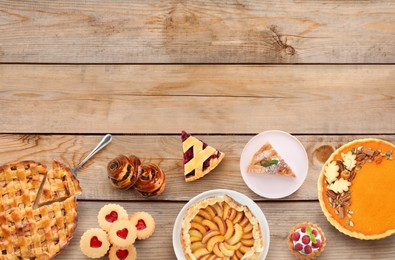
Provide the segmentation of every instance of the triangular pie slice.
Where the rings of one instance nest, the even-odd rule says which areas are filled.
[[[225,154],[216,149],[202,141],[183,131],[182,132],[183,154],[184,175],[186,182],[190,182],[198,179],[204,176],[214,169],[222,160],[224,158]]]
[[[247,172],[252,173],[256,173],[285,176],[296,177],[295,173],[293,171],[290,167],[285,161],[272,146],[269,142],[266,142],[254,155],[251,160],[247,168]]]

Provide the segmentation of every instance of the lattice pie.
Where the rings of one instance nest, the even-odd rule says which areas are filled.
[[[186,259],[257,259],[263,249],[263,245],[262,236],[259,223],[248,207],[240,204],[227,195],[211,197],[198,202],[193,205],[187,210],[182,223],[181,239]]]
[[[66,246],[72,237],[76,225],[77,217],[77,204],[75,196],[81,192],[78,181],[67,167],[55,161],[53,163],[53,167],[48,173],[46,166],[38,162],[32,161],[21,161],[0,166],[0,259],[48,259],[59,253],[62,248]],[[42,193],[39,199],[38,207],[34,209],[33,204],[45,175],[47,177],[44,184]]]

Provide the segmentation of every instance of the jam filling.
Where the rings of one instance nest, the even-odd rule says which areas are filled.
[[[137,224],[136,226],[137,230],[142,230],[146,228],[146,225],[143,219],[139,219]]]
[[[126,259],[129,253],[128,254],[128,250],[122,250],[120,249],[116,251],[116,255],[119,260],[123,260]]]
[[[100,248],[102,246],[102,242],[96,237],[98,236],[93,236],[90,241],[90,247],[95,248]]]
[[[126,238],[128,234],[128,229],[126,228],[123,229],[116,232],[117,236],[123,239],[127,239]]]
[[[105,216],[106,221],[110,222],[112,223],[118,219],[118,215],[116,211],[111,211],[110,214],[109,214]]]

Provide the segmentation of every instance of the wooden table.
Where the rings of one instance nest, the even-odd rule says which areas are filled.
[[[34,1],[0,1],[0,156],[1,163],[24,159],[32,159],[49,164],[54,158],[74,167],[97,143],[105,133],[112,133],[114,137],[111,144],[86,164],[78,174],[84,192],[79,198],[79,222],[71,244],[59,255],[57,259],[85,259],[79,249],[79,238],[86,229],[99,226],[96,218],[99,208],[110,202],[119,203],[130,212],[145,210],[156,218],[157,228],[152,238],[136,243],[139,259],[175,259],[171,240],[173,224],[178,213],[188,200],[203,191],[220,188],[236,190],[254,199],[266,215],[271,231],[271,243],[267,259],[294,259],[287,248],[286,237],[293,224],[307,220],[318,223],[327,234],[328,244],[320,259],[395,259],[395,236],[377,241],[360,241],[341,234],[327,222],[318,204],[316,182],[323,163],[334,149],[347,142],[362,137],[376,137],[395,142],[395,1],[354,1],[306,0],[296,1],[220,0],[166,1],[140,0]],[[281,200],[268,200],[254,194],[244,183],[239,172],[239,158],[245,143],[258,132],[277,128],[292,133],[302,142],[309,156],[309,169],[306,181],[296,193]],[[144,161],[159,164],[167,174],[166,192],[157,197],[145,199],[131,191],[120,191],[112,188],[107,178],[106,164],[118,154],[136,154]],[[183,177],[180,132],[183,128],[226,153],[226,158],[216,170],[200,180],[186,184]]]

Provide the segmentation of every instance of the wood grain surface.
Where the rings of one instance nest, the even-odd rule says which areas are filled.
[[[129,1],[125,0],[49,1],[35,1],[31,0],[15,1],[2,0],[0,4],[0,62],[67,63],[393,63],[395,58],[395,1],[357,1],[303,0],[299,1],[287,0],[283,1],[235,0],[224,1],[198,0],[193,1],[181,0],[162,1],[148,0]]]
[[[196,135],[226,154],[225,159],[215,170],[200,180],[189,183],[184,182],[182,162],[182,148],[180,135],[164,136],[136,136],[118,135],[113,137],[112,143],[94,157],[80,169],[78,175],[83,191],[78,199],[85,200],[105,200],[147,201],[134,191],[121,191],[112,187],[108,179],[106,168],[109,161],[120,154],[133,155],[139,156],[143,163],[151,162],[159,165],[166,174],[167,181],[165,191],[159,196],[150,198],[150,200],[169,201],[187,201],[198,194],[207,190],[220,188],[235,190],[245,194],[251,198],[258,201],[263,199],[248,188],[241,177],[239,163],[242,150],[252,136],[222,135],[208,136]],[[29,159],[39,161],[50,166],[53,159],[59,160],[73,168],[93,149],[100,140],[102,136],[48,135],[0,135],[0,152],[1,164],[18,160]],[[350,135],[338,136],[316,135],[296,135],[307,151],[309,162],[309,168],[306,180],[300,189],[290,196],[284,199],[289,200],[317,200],[317,181],[323,164],[332,152],[337,148],[350,141],[367,137]],[[368,136],[382,139],[395,143],[395,135]]]
[[[254,134],[269,129],[279,129],[293,133],[318,134],[394,134],[395,114],[395,94],[394,90],[395,74],[395,66],[382,66],[378,65],[364,66],[311,66],[307,65],[291,66],[207,65],[105,65],[101,66],[79,65],[54,66],[50,65],[0,65],[0,107],[2,118],[1,133],[108,133],[138,133],[145,134],[178,133],[183,129],[196,133]]]
[[[288,249],[287,240],[287,235],[294,225],[308,220],[320,226],[326,235],[327,241],[327,245],[319,259],[373,259],[388,260],[392,259],[395,252],[393,245],[395,242],[395,236],[376,241],[364,241],[351,238],[339,232],[332,226],[326,220],[317,201],[315,202],[258,202],[259,206],[264,213],[269,224],[270,234],[270,245],[268,255],[266,259],[270,260],[285,259],[295,259]],[[139,211],[146,211],[152,214],[156,222],[156,230],[151,238],[145,240],[136,242],[135,244],[137,251],[137,259],[176,259],[173,249],[172,240],[173,225],[178,214],[184,205],[184,203],[166,203],[160,202],[154,203],[150,202],[145,203],[119,202],[119,204],[125,208],[129,214]],[[92,228],[99,228],[97,221],[97,212],[108,202],[92,202],[83,201],[79,203],[79,222],[70,245],[64,250],[60,254],[56,259],[86,259],[79,249],[79,239],[86,230]]]

